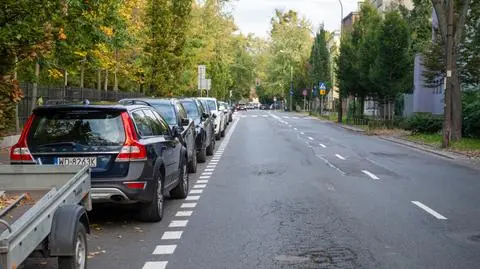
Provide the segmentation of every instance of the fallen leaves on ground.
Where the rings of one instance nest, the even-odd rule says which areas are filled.
[[[101,254],[105,254],[106,252],[106,250],[98,250],[100,251],[90,252],[89,253],[87,257],[89,258],[92,258],[96,256]]]
[[[410,133],[411,132],[401,129],[394,129],[380,128],[378,129],[370,129],[365,132],[369,135],[386,136],[396,137],[409,135]]]
[[[91,228],[92,228],[96,231],[101,231],[104,229],[98,224],[91,224]]]

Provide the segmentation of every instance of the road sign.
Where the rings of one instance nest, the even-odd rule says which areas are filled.
[[[325,95],[326,94],[326,90],[320,90],[320,95]]]
[[[303,96],[306,96],[307,94],[307,90],[303,90],[302,93]]]
[[[205,89],[205,85],[207,85],[204,83],[206,72],[206,66],[204,65],[198,65],[198,89],[200,90]]]
[[[326,90],[327,89],[325,83],[324,82],[320,82],[319,89],[322,90]]]
[[[292,90],[290,90],[290,96],[293,96],[294,95],[294,91]]]

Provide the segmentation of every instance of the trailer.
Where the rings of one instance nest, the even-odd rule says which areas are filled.
[[[90,195],[90,168],[77,166],[31,165],[0,165],[0,268],[13,269],[20,268],[25,260],[29,258],[58,258],[59,269],[85,269],[87,261],[87,233],[89,233],[89,222],[87,212],[91,210],[92,206]]]

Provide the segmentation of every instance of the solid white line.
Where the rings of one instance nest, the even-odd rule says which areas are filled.
[[[208,185],[204,184],[197,184],[192,187],[194,188],[204,188]]]
[[[175,216],[178,217],[188,217],[192,216],[193,212],[194,211],[178,211]]]
[[[142,268],[143,269],[165,269],[167,265],[168,262],[166,261],[157,261],[153,262],[146,262]]]
[[[366,170],[362,170],[362,172],[372,178],[373,179],[378,180],[381,179],[377,177],[377,176],[370,172]]]
[[[435,218],[443,220],[447,220],[447,218],[440,214],[435,211],[422,203],[418,201],[413,201],[411,202],[427,212],[435,217]]]
[[[202,175],[211,175],[214,173],[210,172],[206,172],[202,173]]]
[[[163,237],[162,235],[161,240],[171,240],[180,239],[182,235],[183,232],[181,231],[166,231],[168,232],[164,232]]]
[[[344,157],[338,154],[335,154],[336,157],[342,160],[346,160]]]
[[[198,178],[203,179],[208,179],[212,176],[201,176]]]
[[[183,203],[181,206],[181,208],[195,208],[197,204],[198,203]]]
[[[312,137],[308,137],[308,139],[313,141],[314,139]]]
[[[304,132],[300,132],[301,135],[304,135]]]
[[[208,180],[197,180],[196,183],[200,184],[204,184],[208,183]]]
[[[200,196],[188,196],[184,199],[187,201],[198,201],[200,198]]]
[[[173,254],[177,246],[178,245],[158,245],[153,252],[153,255],[158,255]]]
[[[193,189],[188,193],[191,194],[202,194],[203,192],[203,190],[201,189]]]
[[[185,227],[187,226],[188,222],[188,220],[175,220],[171,221],[168,227],[172,228]]]
[[[212,172],[216,169],[204,169],[205,172]]]
[[[318,144],[322,147],[325,148],[327,147],[323,144]]]

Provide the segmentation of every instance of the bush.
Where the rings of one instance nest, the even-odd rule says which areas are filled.
[[[443,121],[443,117],[439,116],[434,116],[428,113],[416,113],[411,117],[407,119],[405,126],[407,130],[412,131],[413,134],[419,133],[432,134],[439,133],[442,129]]]
[[[465,92],[463,96],[463,135],[470,137],[480,137],[480,92],[478,91],[476,92]]]
[[[7,76],[4,77],[0,76],[0,136],[6,135],[10,131],[15,127],[16,108],[16,104],[23,98],[23,93],[19,87],[18,82],[14,80]]]

